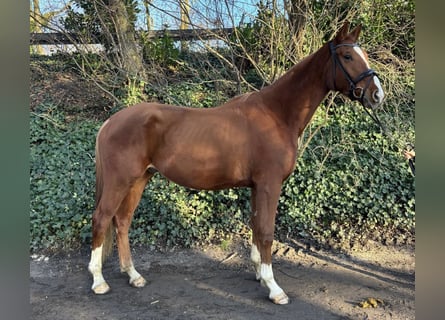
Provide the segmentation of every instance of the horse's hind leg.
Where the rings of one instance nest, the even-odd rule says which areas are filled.
[[[121,271],[127,273],[129,277],[129,283],[134,287],[144,287],[147,281],[138,273],[134,267],[131,255],[128,234],[134,212],[139,202],[145,186],[151,175],[147,173],[144,177],[140,179],[132,186],[121,204],[118,211],[114,217],[114,222],[117,232],[117,244]]]
[[[92,222],[92,232],[93,236],[92,243],[92,250],[91,257],[88,268],[93,277],[93,281],[92,290],[97,294],[106,294],[110,289],[109,285],[106,282],[102,274],[102,263],[104,258],[108,253],[107,251],[111,248],[112,242],[112,219],[120,204],[123,197],[119,190],[116,192],[111,192],[107,189],[105,189],[93,215]]]

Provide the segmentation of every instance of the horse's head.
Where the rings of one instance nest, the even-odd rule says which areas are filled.
[[[338,32],[334,39],[329,42],[329,46],[331,55],[333,74],[333,89],[347,96],[352,100],[357,100],[361,102],[363,106],[374,108],[378,107],[382,102],[384,97],[384,93],[379,80],[374,70],[370,69],[366,52],[359,47],[357,40],[361,30],[360,24],[349,33],[349,24],[347,21]]]

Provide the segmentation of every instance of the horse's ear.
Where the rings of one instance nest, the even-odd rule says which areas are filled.
[[[343,25],[339,30],[336,35],[335,38],[337,41],[337,42],[341,42],[344,38],[345,39],[348,34],[349,30],[349,25],[350,25],[349,21],[345,21]]]
[[[354,42],[356,42],[358,38],[362,28],[362,25],[360,24],[358,25],[352,30],[350,34],[351,36],[354,40]]]

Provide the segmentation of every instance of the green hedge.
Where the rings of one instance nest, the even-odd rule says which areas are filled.
[[[406,162],[401,153],[406,142],[413,139],[413,124],[409,124],[412,130],[384,132],[361,110],[350,106],[337,107],[336,113],[330,116],[327,122],[314,137],[297,163],[296,169],[284,186],[279,204],[278,230],[283,234],[294,236],[298,235],[311,238],[332,245],[351,245],[358,241],[372,239],[384,242],[411,240],[414,234],[415,224],[415,181]],[[318,126],[316,118],[311,126]],[[387,121],[401,120],[394,118]]]
[[[32,250],[41,249],[71,248],[81,241],[85,241],[90,235],[91,214],[94,208],[94,192],[95,188],[94,167],[94,133],[100,127],[99,123],[88,121],[66,123],[64,114],[51,105],[42,105],[31,113],[30,122],[30,200],[30,245]]]
[[[407,132],[392,132],[390,138],[381,134],[378,129],[362,111],[350,106],[339,107],[325,122],[324,110],[318,112],[308,131],[322,124],[320,131],[316,134],[298,161],[296,170],[284,184],[278,208],[277,233],[278,238],[301,237],[329,244],[345,243],[372,238],[383,241],[398,237],[403,239],[414,234],[415,218],[414,178],[394,141],[404,141],[413,135],[413,128]],[[31,113],[31,170],[30,174],[31,196],[30,216],[31,250],[43,250],[74,249],[84,244],[89,244],[91,239],[91,218],[94,207],[95,178],[94,159],[94,141],[100,123],[91,120],[67,121],[64,113],[51,105],[42,105]],[[204,243],[226,239],[234,234],[249,234],[248,224],[250,212],[249,189],[232,189],[215,192],[200,192],[180,187],[156,175],[148,185],[134,218],[130,236],[133,244],[178,246],[191,246],[196,243]]]

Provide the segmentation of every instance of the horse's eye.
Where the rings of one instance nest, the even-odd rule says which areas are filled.
[[[352,60],[352,56],[348,54],[345,54],[344,57],[344,59],[349,61]]]

